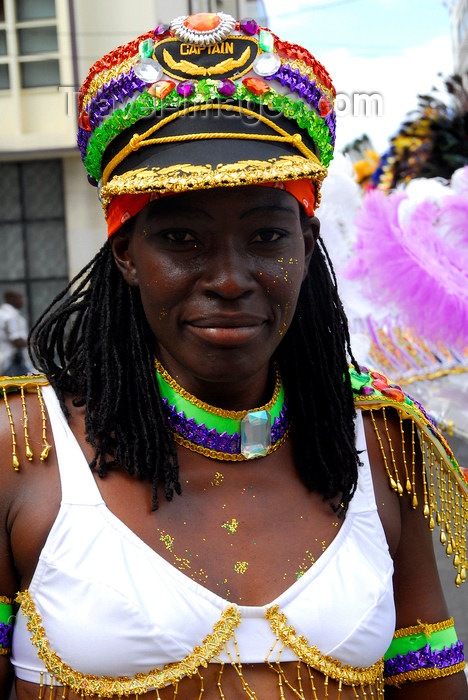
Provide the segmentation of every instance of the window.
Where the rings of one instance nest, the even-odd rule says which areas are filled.
[[[60,85],[59,52],[55,0],[0,0],[0,90],[10,89],[11,71],[17,71],[17,82],[21,88],[30,88],[55,85]]]
[[[58,292],[68,283],[68,273],[61,160],[39,160],[31,162],[0,163],[0,186],[2,193],[0,200],[0,240],[2,244],[2,254],[0,258],[0,303],[3,298],[4,290],[12,287],[23,292],[26,302],[23,312],[27,315],[29,324],[33,323]]]

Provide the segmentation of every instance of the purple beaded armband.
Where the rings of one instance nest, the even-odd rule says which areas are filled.
[[[404,655],[399,654],[393,658],[387,660],[384,664],[384,678],[398,676],[423,669],[443,669],[463,663],[464,657],[463,643],[458,641],[450,647],[446,647],[442,650],[432,650],[429,643],[419,650],[415,651],[410,651]]]
[[[0,651],[3,650],[3,654],[10,650],[11,646],[13,626],[11,623],[6,624],[2,622],[0,625]]]

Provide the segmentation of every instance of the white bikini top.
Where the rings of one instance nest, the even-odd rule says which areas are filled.
[[[84,674],[113,677],[134,675],[180,661],[192,653],[212,631],[229,607],[241,618],[235,633],[240,660],[244,663],[264,663],[276,638],[265,613],[276,605],[292,627],[323,653],[344,665],[366,668],[376,663],[389,647],[395,629],[395,616],[392,582],[393,565],[376,505],[361,415],[357,419],[357,445],[363,465],[359,471],[358,486],[338,534],[318,560],[282,594],[265,606],[233,605],[188,577],[145,544],[107,508],[79,445],[67,424],[52,388],[45,386],[43,392],[53,432],[61,480],[62,498],[60,509],[40,556],[29,590],[36,612],[40,615],[48,647],[64,664]],[[39,684],[42,671],[44,684],[50,683],[50,677],[31,640],[24,615],[19,611],[14,629],[12,662],[18,678]],[[234,656],[233,639],[216,656],[216,660],[230,663],[228,651]],[[281,661],[297,661],[298,655],[286,645],[281,652]]]

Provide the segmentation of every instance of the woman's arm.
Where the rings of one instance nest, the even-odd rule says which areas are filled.
[[[13,471],[11,456],[11,433],[7,416],[2,406],[0,406],[0,482],[1,486],[0,491],[0,602],[1,613],[0,620],[5,620],[2,625],[8,625],[9,609],[5,599],[13,600],[18,589],[18,581],[15,572],[10,540],[11,518],[16,487],[16,483],[20,478],[18,473]],[[8,700],[13,684],[13,671],[10,661],[11,650],[5,648],[7,642],[5,641],[0,650],[0,700]],[[3,639],[7,636],[5,627],[2,627]]]
[[[423,505],[424,484],[421,450],[410,421],[401,422],[395,411],[386,408],[385,415],[380,411],[374,411],[373,420],[366,416],[366,434],[371,462],[378,506],[394,561],[394,592],[396,611],[396,629],[412,627],[419,623],[434,624],[447,620],[449,616],[437,570],[428,518],[424,516]],[[399,687],[387,685],[384,697],[397,700],[468,700],[467,681],[462,670],[454,674],[441,678],[404,682]],[[397,468],[401,483],[405,486],[405,477],[413,459],[413,443],[415,454],[415,475],[412,488],[416,490],[418,505],[413,507],[413,494],[404,493],[398,497],[390,486],[388,471]],[[393,465],[391,447],[395,461]]]

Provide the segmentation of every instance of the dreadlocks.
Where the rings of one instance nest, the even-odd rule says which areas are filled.
[[[90,466],[102,476],[115,465],[122,465],[129,473],[153,482],[153,509],[157,508],[157,492],[161,485],[167,500],[180,491],[176,449],[162,408],[153,365],[154,341],[143,310],[138,289],[127,286],[114,262],[111,246],[108,241],[95,257],[56,298],[32,328],[30,336],[31,355],[36,367],[47,375],[57,394],[65,415],[69,413],[65,402],[66,394],[72,394],[76,406],[85,406],[85,422],[87,438],[96,452]],[[358,458],[355,446],[353,398],[349,379],[346,351],[351,355],[347,323],[337,292],[333,268],[320,239],[313,254],[308,276],[302,286],[295,317],[275,356],[280,367],[293,417],[292,436],[298,470],[306,486],[323,494],[325,498],[340,498],[340,509],[346,509],[356,485]]]

